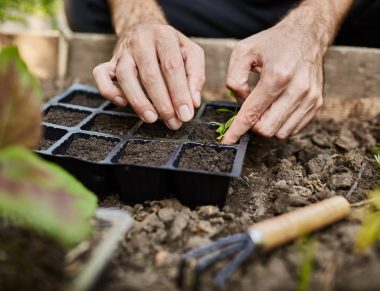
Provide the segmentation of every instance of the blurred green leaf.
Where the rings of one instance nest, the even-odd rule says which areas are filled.
[[[26,65],[21,58],[17,48],[12,46],[3,49],[0,53],[0,148],[11,145],[20,145],[32,148],[38,143],[41,131],[41,115],[40,111],[42,95],[40,89],[38,80],[30,73]]]
[[[44,233],[52,237],[65,246],[69,246],[82,240],[89,234],[90,230],[89,220],[95,212],[97,205],[97,197],[88,190],[74,178],[58,166],[52,163],[46,162],[31,152],[21,147],[9,147],[0,151],[0,212],[1,216],[20,222],[36,230]]]
[[[25,21],[24,20],[21,14],[38,14],[47,16],[52,17],[56,12],[60,3],[56,0],[0,0],[0,23],[9,20]]]
[[[299,269],[298,274],[299,281],[298,282],[298,286],[297,291],[306,291],[310,289],[316,254],[318,244],[316,240],[307,237],[302,240],[301,248],[302,256],[302,262]]]
[[[378,240],[380,239],[380,189],[377,189],[370,195],[369,200],[373,206],[374,210],[369,212],[364,219],[363,224],[359,232],[356,246],[360,250],[364,250],[374,244]]]

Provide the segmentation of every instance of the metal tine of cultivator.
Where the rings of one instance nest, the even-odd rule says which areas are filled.
[[[239,243],[230,244],[230,245],[201,259],[200,260],[197,264],[194,271],[194,282],[193,289],[196,290],[200,290],[201,277],[204,271],[210,266],[218,261],[219,261],[233,254],[237,253],[244,247],[244,243],[243,242],[239,242]]]
[[[214,287],[214,290],[219,291],[223,290],[226,279],[238,268],[239,268],[242,263],[253,253],[256,247],[256,246],[251,239],[250,239],[247,234],[247,238],[245,242],[245,245],[241,250],[233,259],[230,263],[229,263],[222,269],[218,272],[215,278],[213,283]]]
[[[181,260],[178,281],[178,286],[183,289],[185,281],[185,272],[188,267],[193,261],[194,263],[196,277],[195,278],[195,291],[198,287],[196,282],[199,281],[199,274],[203,272],[199,271],[197,273],[197,268],[198,264],[197,259],[206,256],[200,263],[200,267],[203,271],[208,266],[221,259],[239,250],[243,246],[245,242],[248,237],[247,234],[236,234],[216,241],[204,247],[198,248],[190,251],[183,255]]]

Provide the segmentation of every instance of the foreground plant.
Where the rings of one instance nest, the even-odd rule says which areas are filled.
[[[65,246],[70,246],[83,240],[90,232],[89,220],[95,212],[97,204],[97,199],[94,195],[61,168],[45,161],[28,149],[33,148],[38,144],[41,132],[41,117],[40,113],[41,95],[38,82],[29,72],[25,64],[20,57],[18,51],[14,46],[1,50],[0,55],[0,219],[9,220],[17,225],[21,225],[37,232],[45,234]]]

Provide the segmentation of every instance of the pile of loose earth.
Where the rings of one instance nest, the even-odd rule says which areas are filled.
[[[176,200],[149,202],[132,206],[123,204],[115,194],[102,202],[103,206],[119,207],[132,213],[136,222],[113,261],[115,269],[106,290],[123,290],[127,289],[140,290],[176,290],[175,282],[180,255],[187,250],[205,244],[210,241],[227,235],[244,231],[251,224],[336,195],[346,195],[356,177],[361,164],[372,157],[371,149],[380,138],[380,116],[370,121],[364,122],[353,118],[343,123],[328,121],[321,122],[315,121],[300,134],[285,141],[267,140],[253,136],[250,144],[242,177],[234,180],[228,196],[226,206],[222,209],[212,206],[205,206],[192,210],[182,205]],[[314,268],[311,279],[311,290],[380,290],[380,282],[377,277],[380,271],[380,245],[377,244],[364,253],[357,253],[354,246],[360,222],[357,218],[360,211],[356,210],[350,219],[333,226],[312,236],[317,242]],[[303,263],[303,249],[298,241],[278,250],[252,258],[232,276],[226,290],[252,290],[252,285],[257,290],[297,290],[299,271]],[[368,194],[380,181],[376,167],[369,161],[356,193],[347,198],[353,203],[366,199]],[[216,269],[212,268],[204,277],[205,290],[212,290],[210,281]]]

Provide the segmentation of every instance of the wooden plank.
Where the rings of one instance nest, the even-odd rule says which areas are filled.
[[[58,76],[58,71],[59,65],[58,65],[60,45],[60,34],[56,31],[22,31],[0,30],[0,47],[13,44],[17,46],[23,58],[33,73],[39,78],[45,80],[55,80]]]

